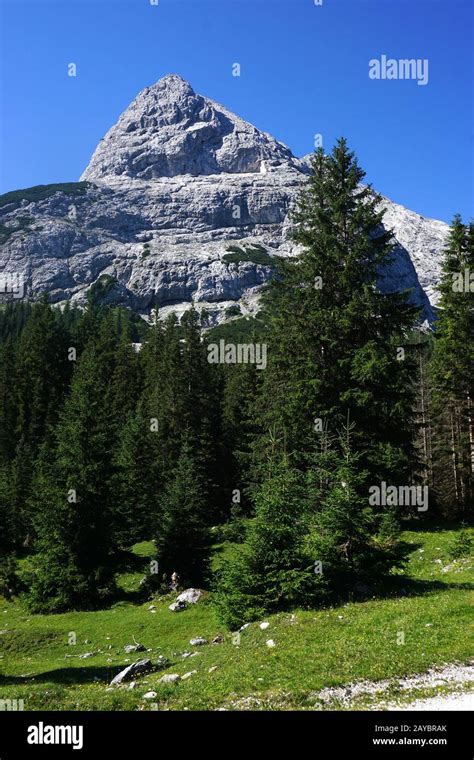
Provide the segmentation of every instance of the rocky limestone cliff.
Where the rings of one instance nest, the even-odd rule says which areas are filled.
[[[100,142],[79,183],[19,191],[0,196],[0,273],[17,273],[24,278],[28,296],[35,297],[46,290],[54,303],[71,299],[83,304],[90,287],[104,274],[112,284],[106,297],[146,315],[158,303],[164,315],[170,310],[181,312],[193,302],[206,307],[216,322],[224,318],[226,308],[238,302],[244,314],[257,311],[259,288],[272,274],[272,255],[289,256],[297,252],[290,238],[290,212],[308,172],[307,159],[296,159],[287,147],[212,101],[199,95],[182,78],[172,74],[141,92]],[[447,224],[429,220],[384,198],[387,225],[394,230],[397,241],[394,262],[381,279],[381,287],[388,289],[413,289],[413,299],[424,308],[424,316],[431,321],[442,251],[447,232]]]
[[[115,177],[127,177],[146,180],[190,174],[196,176],[223,173],[257,173],[271,167],[297,164],[290,150],[271,136],[257,129],[213,101],[196,94],[190,84],[177,75],[168,75],[152,86],[142,90],[101,141],[81,179],[100,182]]]

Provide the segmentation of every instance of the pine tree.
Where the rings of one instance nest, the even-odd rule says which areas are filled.
[[[366,579],[378,578],[397,563],[396,542],[398,533],[396,515],[394,509],[388,509],[381,514],[378,509],[370,504],[366,489],[367,475],[360,467],[361,454],[352,452],[353,425],[347,424],[336,440],[323,433],[320,437],[320,444],[313,456],[312,467],[307,473],[310,523],[307,545],[315,562],[321,563],[321,573],[333,590],[343,591]]]
[[[385,480],[392,484],[407,483],[413,469],[414,449],[413,415],[415,366],[409,352],[409,338],[418,311],[408,303],[408,294],[383,292],[384,271],[391,261],[394,242],[391,232],[383,228],[382,198],[361,183],[365,175],[344,140],[338,141],[330,157],[319,150],[314,155],[311,175],[297,207],[295,240],[303,249],[294,259],[282,261],[266,293],[264,305],[268,324],[268,361],[254,411],[261,427],[253,445],[253,472],[256,518],[243,549],[249,553],[233,563],[224,576],[223,616],[233,624],[244,615],[254,616],[265,609],[289,606],[317,599],[326,582],[333,591],[344,567],[347,573],[390,566],[395,529],[393,512],[381,506],[368,510],[369,487]],[[296,497],[298,489],[288,473],[278,473],[268,486],[268,461],[284,460],[291,451],[292,469],[310,479],[322,464],[312,456],[317,436],[323,431],[334,437],[349,420],[353,427],[349,460],[341,443],[335,445],[334,461],[337,483],[327,475],[316,503]],[[302,561],[298,546],[310,547],[315,534],[310,525],[320,526],[312,551],[313,561],[325,559],[331,571],[320,579],[314,592],[303,566],[308,559],[304,548]],[[274,530],[280,520],[288,527],[283,546],[272,552]],[[280,573],[289,580],[285,587]],[[290,546],[285,555],[285,540]]]
[[[17,410],[16,405],[16,401],[15,352],[14,343],[10,335],[3,344],[0,344],[0,466],[13,460],[15,453],[17,432],[16,427]]]
[[[51,612],[96,607],[108,596],[113,584],[113,563],[111,494],[110,489],[112,480],[110,418],[104,402],[108,380],[108,360],[98,352],[93,342],[83,353],[74,373],[70,394],[64,407],[56,433],[54,456],[44,447],[40,458],[35,480],[33,502],[34,522],[38,538],[29,598],[30,607],[36,611]]]
[[[42,445],[51,440],[53,428],[57,421],[72,369],[72,362],[68,361],[68,336],[47,301],[43,300],[33,307],[19,339],[15,370],[15,400],[16,428],[15,435],[16,443],[15,460],[12,467],[12,479],[13,485],[11,510],[13,510],[18,531],[18,541],[30,541],[32,528],[28,503],[36,458]]]
[[[206,493],[201,469],[186,437],[185,436],[179,457],[176,463],[173,478],[169,481],[162,499],[162,518],[155,538],[160,573],[169,577],[175,571],[186,585],[200,585],[206,580],[209,570],[209,540]]]
[[[434,430],[434,475],[435,489],[443,510],[452,516],[465,513],[474,503],[474,438],[473,415],[474,373],[474,348],[472,338],[474,331],[474,287],[470,278],[474,270],[474,228],[463,224],[458,214],[453,220],[443,263],[440,291],[439,318],[435,327],[435,346],[431,364],[432,404],[432,414]]]
[[[162,494],[162,482],[163,478],[160,466],[158,432],[155,428],[154,421],[147,416],[144,410],[144,404],[140,402],[135,413],[130,415],[122,431],[120,445],[114,462],[117,469],[114,509],[114,532],[115,540],[120,547],[127,548],[137,541],[146,540],[156,533],[161,523],[160,498]]]
[[[313,172],[301,197],[295,216],[296,226],[295,241],[302,246],[302,252],[294,259],[281,262],[279,274],[272,281],[266,295],[266,309],[270,323],[268,367],[264,375],[257,413],[261,422],[262,435],[256,443],[256,460],[265,462],[269,430],[275,424],[278,436],[288,450],[299,454],[299,466],[305,466],[305,451],[312,448],[315,425],[336,432],[344,425],[348,415],[355,426],[353,449],[362,453],[361,467],[367,471],[369,484],[388,477],[402,483],[409,477],[413,455],[412,411],[414,366],[406,343],[417,312],[407,301],[407,294],[382,292],[384,269],[391,261],[394,244],[391,232],[383,229],[382,199],[368,186],[360,185],[365,175],[344,140],[339,140],[330,156],[325,156],[320,148],[315,154],[312,162]]]
[[[323,597],[324,589],[324,578],[315,572],[315,562],[304,548],[308,530],[307,519],[308,515],[306,498],[301,474],[284,458],[280,460],[268,460],[266,477],[255,497],[255,518],[250,524],[245,542],[232,562],[223,568],[217,580],[218,595],[217,604],[221,618],[228,626],[235,629],[243,623],[281,609],[290,609],[296,605],[311,606]]]

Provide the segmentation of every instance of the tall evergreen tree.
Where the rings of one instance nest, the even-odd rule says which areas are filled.
[[[253,616],[260,610],[299,603],[316,598],[327,580],[333,590],[342,577],[363,569],[387,567],[393,559],[388,533],[397,533],[392,512],[381,505],[369,510],[369,487],[387,479],[391,484],[407,483],[412,470],[413,442],[414,367],[407,346],[417,312],[408,302],[407,294],[385,292],[379,287],[395,246],[391,232],[384,229],[382,199],[361,183],[365,175],[344,140],[338,141],[330,157],[319,150],[314,155],[311,174],[296,211],[295,241],[303,247],[296,259],[283,261],[265,296],[265,306],[269,322],[269,359],[255,408],[261,430],[254,443],[255,523],[244,546],[244,555],[230,566],[223,578],[225,620],[234,623],[245,614]],[[285,471],[268,480],[267,463],[291,457],[295,470],[310,479],[320,470],[327,451],[314,458],[315,441],[322,431],[333,437],[349,420],[352,432],[350,456],[337,441],[333,453],[336,481],[327,474],[316,499],[297,498],[297,476]],[[302,564],[299,546],[310,547],[315,561],[324,559],[331,572],[314,588]]]
[[[355,426],[353,445],[362,454],[361,467],[366,470],[369,484],[388,477],[402,483],[407,481],[413,455],[412,415],[414,367],[407,346],[408,334],[417,312],[407,301],[407,294],[382,292],[384,269],[391,261],[394,244],[392,233],[382,227],[384,213],[379,196],[368,186],[361,185],[364,173],[344,140],[339,140],[329,157],[320,148],[313,157],[312,172],[295,214],[296,227],[295,241],[303,247],[296,259],[281,262],[279,275],[273,279],[265,298],[270,324],[268,369],[264,373],[258,411],[263,433],[255,449],[261,451],[260,460],[265,462],[268,430],[275,424],[279,438],[288,451],[300,452],[300,466],[304,464],[306,450],[311,450],[316,426],[320,430],[326,427],[334,433],[344,425],[348,416]]]
[[[460,216],[456,215],[453,221],[445,253],[439,290],[441,294],[438,319],[435,331],[435,346],[431,364],[432,404],[432,416],[434,432],[434,485],[443,510],[451,515],[466,513],[474,503],[474,432],[473,421],[474,367],[474,347],[472,339],[474,332],[474,227],[464,225]]]
[[[130,415],[122,431],[120,443],[115,460],[117,472],[114,488],[114,533],[115,539],[120,547],[126,548],[138,541],[148,539],[155,534],[161,524],[161,505],[163,474],[160,464],[158,431],[153,420],[145,413],[144,404],[140,402],[136,411]]]
[[[158,553],[159,573],[169,577],[174,572],[178,573],[183,584],[201,585],[208,575],[209,569],[209,539],[206,492],[201,468],[195,458],[190,445],[185,436],[180,454],[175,466],[173,477],[168,483],[162,501],[162,518],[155,539]]]
[[[72,371],[72,362],[68,361],[68,340],[66,331],[45,299],[33,307],[20,337],[16,356],[15,379],[16,446],[15,459],[12,468],[12,504],[19,540],[30,542],[32,527],[28,504],[36,458],[42,445],[50,442]]]
[[[35,480],[33,502],[34,522],[38,538],[29,598],[31,608],[38,611],[56,612],[74,608],[94,607],[101,603],[111,590],[113,578],[112,513],[111,427],[109,413],[104,403],[109,376],[108,357],[100,354],[93,342],[84,352],[78,363],[73,377],[70,394],[64,407],[56,433],[56,442],[53,462],[49,451],[43,450]]]

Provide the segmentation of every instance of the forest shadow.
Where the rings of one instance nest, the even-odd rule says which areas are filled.
[[[439,591],[462,590],[474,590],[474,582],[459,582],[415,578],[405,575],[387,575],[374,582],[367,581],[356,585],[352,588],[346,587],[346,591],[336,597],[334,602],[339,603],[350,601],[357,602],[372,600],[379,600],[395,598],[423,596]],[[408,543],[404,541],[400,541],[396,549],[396,561],[402,569],[408,561],[410,555],[423,546],[423,542],[415,543]],[[426,526],[420,526],[420,530],[426,530]],[[446,530],[446,527],[440,529]]]
[[[464,525],[468,526],[473,524],[473,519],[467,516],[463,520],[459,519],[455,520],[439,519],[417,519],[415,518],[403,520],[401,528],[405,531],[425,533],[425,532],[434,533],[442,533],[448,531],[455,531],[461,529]]]
[[[131,663],[124,663],[120,665],[108,666],[69,667],[57,668],[33,675],[21,676],[0,675],[0,686],[25,685],[36,683],[45,683],[52,682],[65,685],[75,685],[95,683],[99,682],[110,683],[114,677]],[[143,675],[148,675],[153,673],[155,669],[153,667]]]

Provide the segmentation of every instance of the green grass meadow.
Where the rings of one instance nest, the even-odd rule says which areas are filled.
[[[136,601],[141,568],[123,573],[119,579],[122,598],[106,610],[55,615],[29,615],[20,601],[8,602],[0,598],[0,699],[23,699],[25,710],[120,710],[319,709],[318,690],[363,679],[376,680],[425,672],[433,666],[471,661],[474,655],[474,558],[451,559],[450,548],[459,528],[444,526],[404,531],[402,539],[407,558],[403,571],[397,571],[383,591],[326,608],[268,616],[269,627],[261,631],[258,620],[240,634],[240,644],[219,622],[210,596],[184,611],[174,614],[167,609],[174,595],[142,603]],[[169,660],[169,668],[139,676],[134,686],[108,687],[114,675],[133,661],[147,657],[154,663],[161,654]],[[147,543],[134,546],[134,562],[145,566],[153,547]],[[220,633],[224,638],[223,643],[192,647],[188,640],[201,635],[210,641]],[[158,683],[164,673],[184,674],[196,670],[191,677],[173,684]],[[215,568],[225,562],[232,545],[215,546]],[[147,652],[126,654],[123,647],[135,640],[145,645]],[[152,700],[142,698],[147,691],[157,692]],[[184,652],[198,652],[195,656],[182,658]],[[84,660],[79,657],[84,653],[94,653]],[[266,646],[270,638],[276,646]]]

